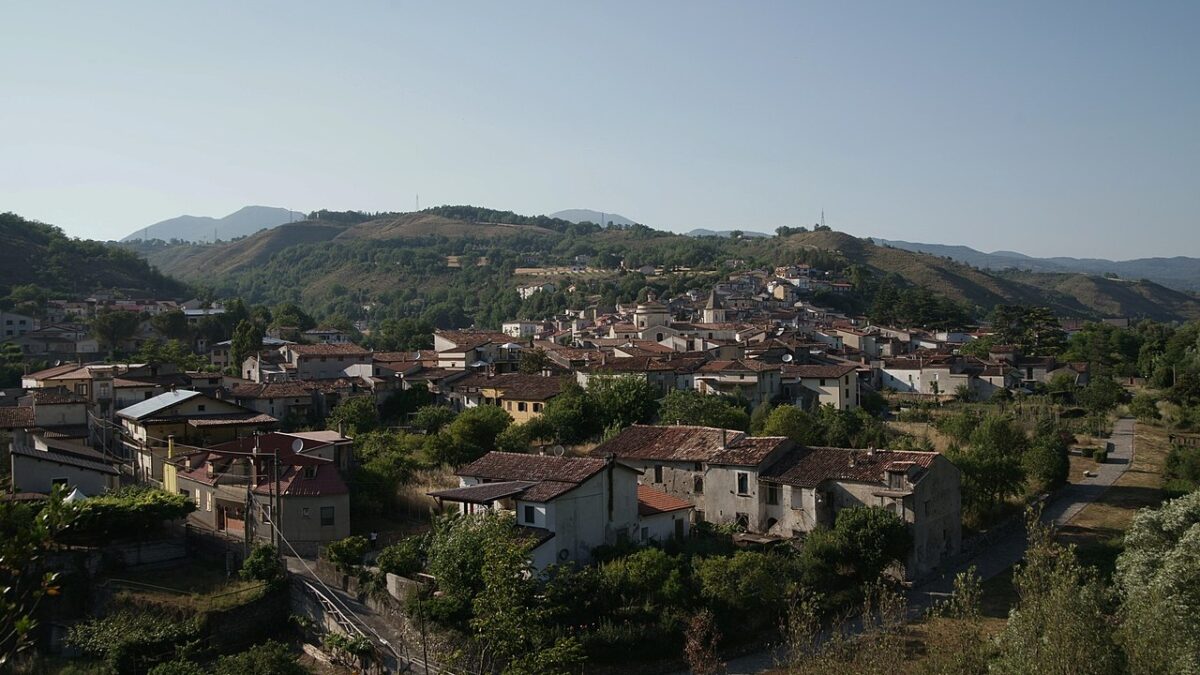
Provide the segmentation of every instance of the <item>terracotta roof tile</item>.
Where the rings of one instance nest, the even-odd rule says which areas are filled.
[[[674,461],[753,466],[759,464],[779,448],[792,445],[785,437],[748,437],[742,432],[717,428],[681,425],[663,426],[633,425],[591,451],[593,457],[602,457],[610,453],[618,459]]]
[[[761,474],[761,480],[809,488],[813,488],[828,480],[868,483],[886,483],[885,473],[891,468],[906,468],[912,464],[927,469],[937,457],[938,453],[880,450],[872,451],[855,449],[823,447],[800,447],[789,453]]]
[[[21,406],[16,407],[0,407],[0,428],[5,428],[7,429],[29,427],[34,425],[34,412],[31,407]]]
[[[692,504],[687,501],[660,491],[645,485],[639,485],[637,495],[639,516],[646,516],[692,508]]]

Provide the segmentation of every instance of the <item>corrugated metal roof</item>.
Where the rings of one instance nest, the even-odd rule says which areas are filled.
[[[117,416],[135,420],[139,420],[146,417],[198,396],[203,396],[201,392],[190,390],[176,390],[163,393],[141,402],[117,411]]]

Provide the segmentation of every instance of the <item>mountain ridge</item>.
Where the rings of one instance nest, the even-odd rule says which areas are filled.
[[[770,237],[741,239],[698,237],[650,229],[605,229],[576,232],[542,218],[507,214],[501,224],[495,213],[467,206],[388,215],[357,222],[306,221],[282,225],[236,241],[207,245],[159,245],[144,247],[143,253],[154,264],[189,282],[216,284],[228,292],[240,292],[278,283],[270,278],[290,279],[289,294],[318,304],[328,300],[326,292],[352,278],[362,293],[386,295],[401,287],[437,289],[454,279],[445,256],[471,255],[490,260],[498,275],[491,283],[514,288],[513,267],[555,263],[558,250],[602,251],[612,265],[621,260],[627,269],[643,265],[717,268],[725,260],[748,259],[766,267],[796,262],[819,251],[824,260],[839,261],[833,269],[859,267],[875,279],[893,278],[903,285],[923,286],[984,313],[998,304],[1046,305],[1063,316],[1099,318],[1110,316],[1172,320],[1200,317],[1200,299],[1152,282],[1115,279],[1071,273],[990,272],[943,257],[878,245],[872,240],[833,231],[813,231]]]
[[[990,253],[960,245],[933,244],[872,238],[877,243],[895,248],[951,258],[959,262],[986,269],[997,270],[1015,269],[1036,272],[1069,272],[1100,275],[1107,274],[1129,279],[1146,279],[1177,290],[1188,291],[1200,291],[1200,258],[1184,256],[1141,258],[1119,261],[1096,258],[1079,258],[1063,256],[1049,257],[1036,257],[1013,251],[995,251]]]
[[[214,235],[217,240],[228,240],[249,235],[263,229],[267,229],[286,223],[307,218],[306,214],[275,207],[251,205],[219,218],[205,216],[183,215],[161,221],[139,229],[123,238],[122,242],[153,239],[168,241],[175,239],[192,242],[212,242]]]

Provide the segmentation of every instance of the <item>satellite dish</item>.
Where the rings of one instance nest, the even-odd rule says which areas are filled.
[[[291,448],[294,453],[299,453],[304,449],[304,444],[303,439],[297,438],[291,443]]]
[[[781,358],[781,360],[785,363],[791,363],[794,359],[793,355],[791,354],[784,354]]]
[[[552,450],[553,454],[557,457],[561,457],[565,454],[565,449],[563,445],[559,444],[554,446],[553,446]]]

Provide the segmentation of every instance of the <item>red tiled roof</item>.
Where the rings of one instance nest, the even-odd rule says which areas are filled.
[[[645,485],[639,485],[637,495],[639,516],[646,516],[692,508],[692,504],[687,501],[660,491]]]
[[[760,475],[762,480],[802,487],[813,488],[828,480],[868,483],[886,482],[885,473],[890,469],[905,469],[914,464],[926,470],[937,457],[939,453],[881,450],[871,451],[854,449],[823,447],[800,447],[786,455]]]
[[[256,384],[252,383],[236,384],[229,388],[230,395],[236,399],[262,399],[310,397],[315,386],[310,383],[295,381]]]
[[[473,477],[486,480],[521,480],[536,481],[549,480],[576,483],[583,482],[603,469],[606,463],[605,459],[564,457],[515,453],[493,451],[459,469],[455,475]]]
[[[357,355],[370,354],[369,350],[352,343],[328,344],[321,343],[306,345],[302,344],[288,345],[287,348],[296,353],[302,355],[311,356],[334,355]]]
[[[444,351],[456,352],[471,350],[490,343],[504,344],[515,340],[510,336],[502,332],[490,331],[482,331],[460,330],[458,331],[437,331],[436,335],[454,344],[454,349]]]
[[[743,432],[707,427],[679,425],[669,426],[633,425],[591,451],[594,458],[611,454],[619,459],[656,460],[752,466],[759,464],[778,448],[791,445],[791,441],[783,437],[747,437]]]
[[[710,373],[730,371],[748,371],[761,372],[771,370],[779,370],[778,364],[771,364],[756,360],[718,360],[709,362],[700,368],[699,371],[705,373]]]
[[[34,412],[31,407],[21,406],[15,407],[0,407],[0,428],[5,428],[7,429],[29,427],[34,425]]]

